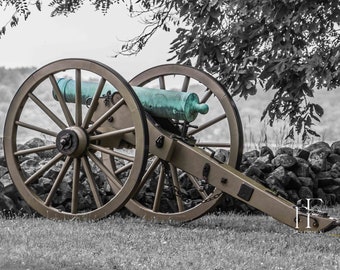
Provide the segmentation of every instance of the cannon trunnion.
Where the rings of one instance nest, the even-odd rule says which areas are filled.
[[[67,59],[54,62],[39,69],[26,80],[16,94],[10,106],[5,123],[4,144],[6,158],[11,176],[19,192],[31,207],[44,216],[59,219],[97,219],[105,217],[125,206],[136,215],[148,219],[188,221],[200,217],[217,205],[220,199],[226,193],[268,214],[281,222],[299,230],[318,231],[327,231],[339,225],[339,221],[324,214],[303,210],[236,170],[241,160],[243,143],[242,126],[235,104],[223,87],[210,75],[191,67],[178,65],[163,65],[142,72],[128,83],[113,69],[96,61],[81,59]],[[45,139],[46,145],[21,145],[27,138],[40,136]],[[42,161],[27,165],[24,161],[29,161],[32,155],[38,156]],[[223,153],[223,161],[216,153]]]

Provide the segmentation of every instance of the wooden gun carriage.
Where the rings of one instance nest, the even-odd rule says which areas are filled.
[[[104,218],[125,206],[133,213],[146,219],[188,221],[202,216],[218,204],[224,192],[258,209],[293,228],[310,231],[327,231],[339,225],[339,220],[317,211],[305,211],[237,170],[241,160],[243,148],[242,126],[236,106],[227,91],[209,74],[188,66],[171,64],[154,67],[139,74],[128,83],[116,71],[101,63],[85,59],[64,59],[49,64],[34,72],[21,86],[11,103],[5,123],[4,140],[5,155],[12,180],[23,198],[30,206],[43,216],[54,219],[79,219],[84,220]],[[69,206],[62,209],[56,207],[55,199],[63,184],[70,188]],[[22,143],[31,136],[43,136],[47,143],[42,146],[22,147]],[[35,184],[46,178],[53,179],[46,193],[40,193]],[[28,167],[21,164],[31,155],[44,156],[43,161]],[[81,207],[84,199],[90,202],[91,208]],[[163,203],[170,201],[172,208],[164,210]],[[225,154],[223,160],[215,154],[222,150]],[[88,192],[85,198],[82,192],[85,188]],[[190,199],[192,194],[196,195],[195,199]]]

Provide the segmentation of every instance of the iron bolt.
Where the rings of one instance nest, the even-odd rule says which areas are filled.
[[[156,141],[156,144],[157,148],[162,148],[164,144],[164,136],[159,136]]]
[[[65,134],[67,135],[62,136],[61,140],[60,138],[61,149],[67,148],[71,146],[71,138],[70,134]]]
[[[228,180],[226,179],[228,178],[221,178],[221,182],[222,184],[226,184]]]

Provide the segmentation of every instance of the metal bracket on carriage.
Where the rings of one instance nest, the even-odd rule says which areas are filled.
[[[113,93],[112,95],[111,91],[109,91],[105,94],[104,99],[105,97],[104,102],[104,103],[107,108],[112,101],[113,103]]]
[[[173,134],[172,133],[171,138],[174,139],[179,140],[187,144],[187,145],[194,146],[195,146],[196,142],[195,138],[191,137],[186,137]]]
[[[202,174],[203,178],[199,180],[199,182],[200,190],[202,191],[206,189],[207,189],[208,182],[208,178],[210,171],[210,165],[209,163],[205,163],[203,169]]]

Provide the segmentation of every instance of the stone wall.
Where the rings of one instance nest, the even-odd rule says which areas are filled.
[[[327,206],[333,206],[340,202],[340,140],[330,145],[324,142],[320,142],[314,143],[303,149],[286,147],[279,148],[275,153],[268,147],[264,146],[259,150],[252,150],[243,154],[242,163],[240,167],[240,171],[290,201],[297,203],[300,199],[313,198],[321,198]],[[227,196],[220,210],[227,211],[232,210],[249,212],[255,210],[229,196]]]
[[[269,147],[263,147],[259,150],[252,150],[243,154],[242,163],[240,167],[240,171],[287,199],[295,203],[300,199],[309,198],[321,198],[328,206],[332,206],[340,202],[340,141],[330,145],[324,142],[315,143],[303,149],[294,149],[287,147],[280,148],[274,153]],[[2,147],[2,138],[0,138],[0,212],[7,216],[28,214],[30,215],[35,214],[22,199],[13,184],[9,175]],[[218,208],[218,211],[232,211],[257,212],[253,208],[227,195]],[[71,195],[71,188],[65,185],[58,199],[58,204],[57,208],[61,210],[67,209]],[[43,192],[50,189],[53,181],[46,176],[41,178],[34,188]],[[21,165],[26,167],[40,162],[44,162],[43,157],[36,155],[22,161]],[[86,209],[87,205],[87,192],[91,193],[88,186],[81,187],[83,197],[80,201]],[[26,143],[41,145],[42,141],[39,138]],[[109,199],[112,194],[103,194]],[[157,175],[154,176],[156,182]]]

